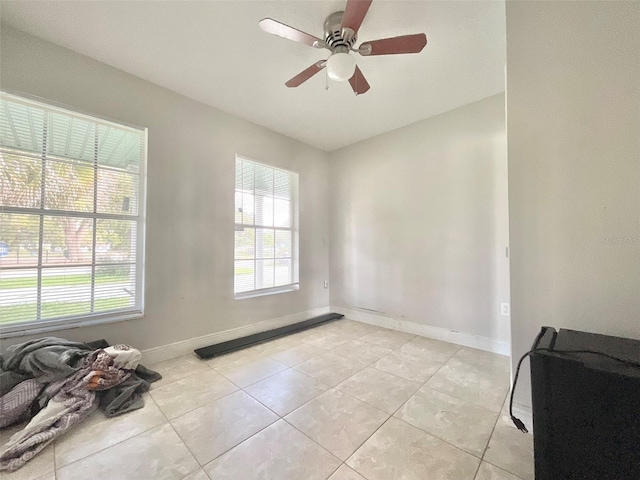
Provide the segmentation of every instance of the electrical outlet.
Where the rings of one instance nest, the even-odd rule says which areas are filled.
[[[510,316],[510,304],[508,303],[501,303],[501,315],[506,316]]]
[[[324,282],[324,288],[327,289],[328,289],[329,283],[326,279]]]

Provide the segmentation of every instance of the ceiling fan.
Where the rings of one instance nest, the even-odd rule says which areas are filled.
[[[358,31],[373,0],[348,0],[345,11],[334,12],[325,19],[324,26],[324,40],[269,18],[262,19],[259,24],[263,31],[316,48],[329,50],[331,54],[327,60],[318,61],[285,83],[286,87],[297,87],[326,67],[328,77],[336,81],[344,81],[348,80],[356,95],[362,94],[369,90],[369,84],[356,64],[356,58],[349,53],[356,52],[363,56],[415,53],[421,52],[428,42],[424,33],[394,37],[361,43],[358,48],[354,48],[357,38]]]

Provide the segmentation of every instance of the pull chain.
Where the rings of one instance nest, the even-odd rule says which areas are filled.
[[[326,68],[325,69],[325,82],[326,82],[325,86],[325,90],[328,91],[329,87],[328,78],[328,72]]]

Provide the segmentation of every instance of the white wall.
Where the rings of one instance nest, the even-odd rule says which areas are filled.
[[[500,315],[499,303],[509,301],[508,259],[505,254],[508,238],[506,146],[504,95],[501,94],[331,153],[331,305],[371,310],[399,319],[504,341],[509,341],[509,319]]]
[[[640,2],[507,2],[507,80],[510,232],[511,246],[512,344],[514,366],[521,354],[528,350],[541,326],[548,325],[640,339]],[[530,407],[529,375],[526,363],[515,401]]]
[[[322,283],[328,278],[328,166],[326,153],[187,98],[88,58],[3,25],[1,39],[0,88],[24,92],[73,107],[84,112],[147,127],[149,131],[146,269],[146,314],[144,319],[58,332],[58,336],[81,340],[105,338],[113,342],[125,342],[144,349],[330,305],[329,296]],[[234,186],[234,157],[236,153],[300,173],[300,291],[237,301],[233,297]],[[26,338],[12,338],[2,342],[4,346]]]

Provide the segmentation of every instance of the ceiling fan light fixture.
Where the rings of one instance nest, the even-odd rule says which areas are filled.
[[[350,52],[356,52],[363,57],[372,56],[420,53],[426,45],[427,39],[424,33],[405,35],[366,42],[355,48],[358,37],[358,32],[373,0],[346,0],[346,8],[342,11],[335,11],[326,17],[323,28],[323,37],[319,38],[270,18],[264,18],[259,23],[260,28],[267,33],[310,46],[329,50],[332,54],[328,59],[319,61],[299,73],[285,83],[288,88],[298,87],[326,67],[327,78],[343,82],[348,80],[355,94],[359,95],[367,92],[371,88]]]
[[[326,62],[327,73],[330,79],[337,81],[347,81],[353,76],[356,66],[356,61],[353,56],[346,52],[338,52],[331,55]]]

